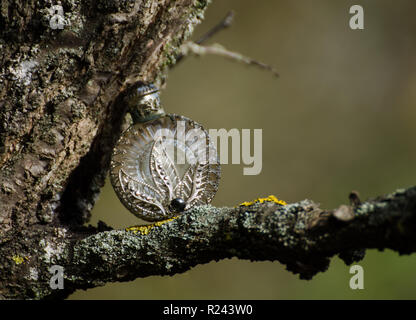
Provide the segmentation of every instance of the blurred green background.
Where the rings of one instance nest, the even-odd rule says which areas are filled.
[[[290,203],[308,198],[320,203],[323,208],[332,208],[346,202],[350,190],[358,190],[364,199],[416,184],[416,150],[415,146],[416,90],[416,1],[373,0],[369,1],[295,0],[269,1],[216,0],[208,8],[205,21],[196,29],[194,40],[220,21],[231,8],[236,14],[232,27],[218,34],[211,42],[221,43],[229,49],[273,65],[281,75],[277,80],[270,73],[213,56],[187,58],[170,72],[166,90],[162,94],[162,101],[166,111],[187,116],[209,128],[263,129],[263,166],[261,174],[254,176],[243,176],[243,165],[223,165],[220,188],[213,202],[217,206],[230,206],[271,194]],[[327,272],[319,274],[311,281],[300,280],[277,262],[251,262],[234,259],[200,265],[185,273],[169,277],[150,277],[127,283],[117,283],[74,293],[70,299],[338,299],[416,298],[416,256],[401,256],[391,251],[368,250],[365,259],[360,263],[364,268],[364,290],[350,290],[349,285],[349,267],[334,257]],[[93,211],[92,225],[101,219],[116,229],[141,223],[122,206],[108,182]],[[365,13],[365,30],[349,29],[349,7],[355,4],[363,5]]]

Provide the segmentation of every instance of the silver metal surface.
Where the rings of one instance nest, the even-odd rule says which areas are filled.
[[[147,221],[156,221],[166,219],[180,213],[174,210],[175,206],[171,206],[172,203],[177,204],[183,200],[186,204],[183,210],[187,210],[197,205],[210,204],[218,188],[220,176],[220,165],[216,150],[212,143],[208,134],[199,124],[187,118],[176,115],[166,115],[144,123],[137,123],[131,127],[122,135],[113,152],[110,171],[111,182],[120,200],[133,214]]]
[[[134,123],[140,123],[150,121],[165,115],[165,111],[161,106],[159,94],[159,90],[152,84],[146,85],[139,84],[132,87],[129,91],[126,96],[126,101],[128,105],[130,114],[131,114]]]

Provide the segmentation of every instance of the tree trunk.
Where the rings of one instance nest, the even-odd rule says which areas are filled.
[[[57,263],[63,253],[63,243],[76,240],[98,231],[80,227],[89,219],[90,213],[108,170],[111,151],[121,132],[125,111],[120,94],[135,81],[152,82],[160,86],[164,83],[167,68],[175,62],[179,46],[192,32],[195,25],[200,22],[208,2],[203,0],[147,1],[88,1],[66,0],[60,2],[62,12],[50,10],[54,1],[1,1],[0,24],[0,168],[0,266],[0,294],[6,298],[39,298],[68,295],[72,288],[52,291],[49,285],[49,266]]]

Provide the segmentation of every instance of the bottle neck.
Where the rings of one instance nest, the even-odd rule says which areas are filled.
[[[141,123],[151,121],[161,117],[166,114],[164,110],[161,106],[159,94],[158,90],[155,86],[151,84],[152,85],[139,85],[133,88],[127,96],[127,102],[129,109],[128,111],[131,115],[134,123]]]

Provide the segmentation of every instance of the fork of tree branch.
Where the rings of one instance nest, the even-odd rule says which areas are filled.
[[[278,73],[273,67],[269,65],[246,56],[240,53],[231,51],[227,49],[223,46],[219,44],[215,44],[207,46],[203,46],[202,44],[219,32],[231,26],[234,16],[234,12],[230,11],[220,22],[197,40],[195,42],[189,41],[183,44],[180,48],[180,53],[176,59],[176,65],[186,56],[190,54],[200,56],[209,54],[221,56],[243,64],[252,65],[271,72],[274,76],[279,77]]]

